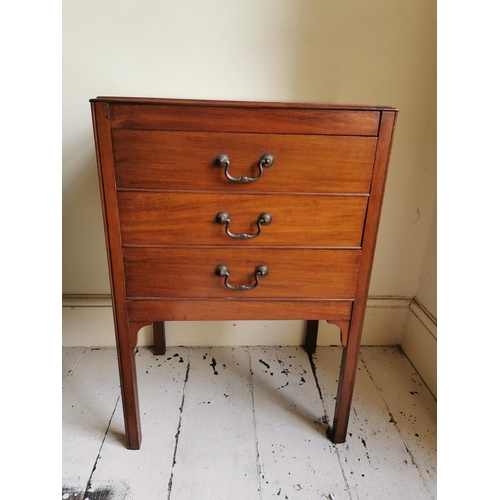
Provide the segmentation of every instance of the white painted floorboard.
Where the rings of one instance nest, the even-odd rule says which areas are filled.
[[[78,493],[74,500],[82,500],[90,477],[118,401],[120,392],[116,353],[115,349],[65,348],[63,352],[63,364],[66,375],[63,382],[62,397],[62,462],[63,466],[62,477],[65,491]]]
[[[324,412],[308,357],[303,348],[291,347],[280,348],[250,348],[253,376],[254,406],[259,454],[261,466],[260,482],[263,494],[262,498],[314,499],[326,498],[332,493],[336,500],[348,499],[343,472],[333,445],[326,437],[326,426],[322,420]]]
[[[125,447],[124,423],[121,399],[117,407],[97,461],[85,498],[112,499],[138,499],[142,498],[150,500],[165,499],[170,480],[181,407],[185,391],[185,382],[190,352],[187,348],[176,348],[169,351],[168,356],[155,356],[147,349],[140,349],[136,356],[143,440],[140,450],[127,453]]]
[[[260,498],[258,488],[258,472],[256,440],[252,407],[251,374],[248,354],[244,348],[203,348],[191,348],[190,368],[187,382],[175,465],[172,472],[172,483],[168,498],[175,499],[233,499],[251,500]]]
[[[136,355],[143,435],[141,451],[129,451],[125,447],[116,353],[113,348],[63,348],[63,499],[87,500],[179,500],[356,499],[436,499],[436,402],[406,357],[396,348],[362,347],[347,443],[333,446],[324,436],[333,416],[341,352],[339,347],[319,347],[313,358],[314,370],[302,347],[195,348],[169,348],[165,356],[154,356],[149,348],[140,348]]]
[[[435,498],[435,488],[414,461],[411,451],[415,430],[409,432],[398,423],[400,405],[388,404],[385,394],[399,392],[400,379],[405,379],[409,384],[415,372],[406,357],[397,348],[363,348],[361,352],[352,406],[348,436],[345,444],[337,446],[351,495],[353,499],[403,499],[408,498],[412,500]],[[341,350],[328,349],[319,349],[317,354],[313,357],[317,375],[330,425],[334,410]],[[423,463],[435,464],[435,442],[429,442],[428,456],[423,459]],[[412,395],[408,392],[407,411],[417,414],[426,410],[413,406]],[[335,384],[328,383],[334,378]],[[367,370],[368,365],[372,371]]]

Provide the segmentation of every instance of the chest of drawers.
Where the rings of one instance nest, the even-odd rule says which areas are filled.
[[[306,320],[305,349],[312,354],[316,347],[318,320],[327,320],[341,328],[343,351],[335,413],[330,438],[337,444],[345,441],[384,187],[397,110],[385,107],[151,99],[99,97],[91,101],[109,268],[125,424],[129,448],[140,448],[141,432],[134,356],[139,328],[153,323],[156,353],[165,353],[164,320]]]

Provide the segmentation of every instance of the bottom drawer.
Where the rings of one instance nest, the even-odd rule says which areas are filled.
[[[158,297],[181,298],[259,298],[354,299],[361,252],[357,250],[291,249],[246,249],[227,247],[191,247],[127,247],[123,249],[127,298],[151,298]],[[259,278],[257,287],[255,275],[257,266],[267,265],[268,275]],[[229,274],[228,279],[216,275],[215,268],[221,264],[225,266]],[[254,287],[250,289],[231,289],[227,287],[239,286]]]

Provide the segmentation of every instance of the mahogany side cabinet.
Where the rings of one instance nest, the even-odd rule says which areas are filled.
[[[397,110],[393,107],[108,97],[96,97],[91,103],[110,279],[126,435],[129,449],[140,449],[141,431],[135,360],[138,330],[153,323],[156,354],[165,354],[164,320],[306,320],[305,350],[309,353],[315,352],[319,319],[339,326],[343,351],[334,419],[328,436],[335,443],[345,442],[378,227]]]

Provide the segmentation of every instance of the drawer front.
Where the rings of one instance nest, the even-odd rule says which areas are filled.
[[[182,130],[189,131],[278,133],[377,136],[380,119],[380,110],[286,109],[268,108],[264,106],[257,108],[240,107],[234,102],[232,106],[216,105],[205,106],[159,105],[135,105],[123,104],[111,106],[111,127],[117,129]]]
[[[243,191],[272,192],[350,193],[369,193],[376,143],[376,137],[273,135],[150,131],[142,130],[113,130],[113,136],[116,182],[117,188],[141,189]],[[243,183],[230,181],[225,174],[225,169],[216,166],[214,159],[220,153],[225,153],[230,159],[228,173],[233,177],[244,176],[254,178],[259,175],[259,158],[266,153],[273,155],[274,163],[271,167],[263,169],[262,177],[256,181]]]
[[[232,297],[245,298],[259,297],[280,298],[328,298],[353,299],[357,280],[361,251],[356,250],[266,249],[249,249],[225,247],[193,247],[149,248],[128,247],[123,249],[125,274],[126,292],[128,298],[152,297],[193,298],[197,297],[224,298]],[[269,271],[267,276],[260,278],[258,285],[250,290],[231,290],[226,287],[224,278],[217,276],[214,271],[218,264],[224,264],[229,270],[228,284],[232,286],[244,285],[252,286],[256,283],[255,271],[258,266],[265,265]]]
[[[123,244],[189,245],[206,244],[252,246],[289,246],[360,247],[367,202],[367,196],[290,195],[270,194],[257,195],[162,192],[125,192],[118,193],[122,238]],[[222,223],[225,219],[221,217],[220,223],[216,222],[218,212],[225,212],[229,217],[229,223]],[[258,235],[253,238],[240,239],[228,236],[226,230],[233,235]],[[265,212],[273,217],[267,226],[265,217],[260,217]]]

